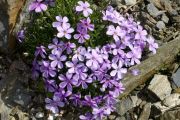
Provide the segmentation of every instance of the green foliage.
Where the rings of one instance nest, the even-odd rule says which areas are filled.
[[[59,15],[63,16],[67,16],[71,25],[74,29],[76,28],[76,24],[78,23],[80,19],[84,18],[82,14],[79,14],[75,13],[75,6],[78,4],[76,3],[80,0],[57,0],[56,2],[56,6],[54,7],[48,7],[48,9],[46,12],[38,13],[30,13],[33,20],[29,23],[25,25],[27,27],[26,32],[26,37],[25,42],[23,45],[23,52],[25,52],[29,53],[29,59],[33,59],[36,46],[40,45],[44,45],[47,46],[56,35],[57,34],[57,30],[52,27],[52,23],[57,20],[54,18]],[[107,6],[108,2],[104,1],[92,0],[87,0],[91,5],[92,10],[93,8],[93,13],[90,17],[92,22],[95,26],[95,31],[91,32],[90,33],[91,38],[84,44],[87,46],[95,47],[96,46],[106,44],[109,39],[108,37],[104,37],[106,30],[104,22],[102,20],[102,10],[104,10]],[[73,37],[70,41],[76,42],[78,40],[73,40]],[[62,38],[61,40],[66,41],[68,40]]]

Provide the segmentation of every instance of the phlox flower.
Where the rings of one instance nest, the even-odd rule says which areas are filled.
[[[56,28],[61,27],[62,27],[63,24],[67,25],[71,25],[68,23],[66,23],[70,20],[65,16],[65,17],[60,16],[56,16],[56,18],[57,22],[53,22],[52,25],[52,26]]]
[[[149,50],[153,52],[153,54],[156,54],[156,49],[158,48],[158,44],[154,42],[154,38],[150,36],[151,37],[148,37],[147,41],[149,45]]]
[[[68,39],[71,39],[71,33],[75,32],[74,31],[74,29],[70,27],[70,24],[62,24],[62,26],[58,27],[57,28],[58,32],[57,37],[61,38],[64,37]]]
[[[79,1],[78,4],[78,6],[76,6],[76,11],[79,12],[83,12],[83,14],[86,18],[87,17],[91,14],[93,13],[92,9],[88,8],[90,7],[90,5],[87,1],[83,2],[84,1]]]
[[[29,11],[31,11],[35,10],[35,12],[39,13],[40,12],[48,10],[47,9],[47,5],[42,1],[44,0],[36,0],[32,2],[29,6]]]
[[[42,61],[42,63],[40,64],[42,64],[40,68],[40,70],[42,73],[43,77],[48,78],[49,76],[54,77],[56,76],[55,68],[51,67],[51,66],[49,61]]]

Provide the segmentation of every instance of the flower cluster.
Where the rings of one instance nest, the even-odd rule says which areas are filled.
[[[36,0],[32,2],[29,6],[29,11],[35,11],[37,13],[44,11],[46,11],[49,4],[49,6],[55,6],[55,0]]]
[[[108,21],[108,25],[103,29],[107,29],[106,35],[109,37],[108,43],[102,46],[98,46],[94,47],[85,45],[86,41],[90,39],[90,35],[89,32],[96,30],[95,25],[91,23],[90,16],[93,12],[88,2],[79,1],[75,9],[77,13],[82,12],[84,18],[79,20],[75,28],[71,27],[68,16],[56,16],[57,21],[52,23],[52,25],[58,32],[52,42],[47,47],[42,45],[38,46],[35,53],[35,58],[33,62],[33,78],[37,78],[41,76],[43,78],[47,92],[51,92],[53,96],[45,98],[46,108],[57,114],[62,107],[71,105],[75,107],[84,109],[85,113],[78,118],[84,120],[101,120],[105,117],[110,115],[115,110],[115,106],[118,101],[118,97],[124,90],[121,80],[126,73],[129,67],[136,64],[139,64],[144,50],[148,45],[150,51],[156,54],[157,45],[152,37],[148,36],[147,31],[143,29],[139,22],[135,22],[133,18],[128,15],[124,16],[117,12],[114,8],[110,6],[103,13],[103,17],[102,18],[104,22]],[[137,70],[132,71],[134,75],[138,75],[139,71]],[[44,4],[41,0],[37,0],[38,4]],[[35,12],[40,11],[39,8],[36,7]]]

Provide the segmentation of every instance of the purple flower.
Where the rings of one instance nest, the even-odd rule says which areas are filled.
[[[86,115],[81,115],[78,117],[82,120],[93,120],[93,118],[92,114],[88,113],[84,114]]]
[[[86,2],[79,1],[78,4],[78,6],[76,6],[76,10],[77,12],[81,12],[82,11],[84,16],[87,17],[91,14],[93,13],[92,9],[88,8],[90,7],[90,4],[89,3],[85,1]]]
[[[36,47],[35,56],[37,57],[39,55],[43,58],[45,58],[46,53],[47,54],[45,50],[45,47],[41,45],[40,47]]]
[[[69,102],[67,98],[68,96],[69,98],[71,94],[72,96],[72,92],[71,91],[59,90],[61,91],[57,91],[53,94],[56,96],[57,96],[63,101],[68,104]]]
[[[72,52],[72,48],[73,50],[76,46],[76,44],[69,42],[68,42],[64,44],[64,50],[66,50],[67,54],[73,53]]]
[[[134,65],[135,63],[140,64],[141,54],[141,49],[137,48],[132,48],[132,51],[131,51],[126,54],[127,58],[130,58],[131,60],[131,65]]]
[[[81,61],[84,61],[84,57],[86,52],[86,49],[84,47],[80,46],[77,48],[78,49],[74,51],[74,55],[73,55],[72,59],[77,59]]]
[[[78,94],[74,94],[70,97],[70,101],[71,99],[72,101],[75,106],[80,105],[81,105],[81,94],[79,92]]]
[[[56,92],[54,91],[58,88],[57,87],[55,80],[45,80],[45,86],[47,91],[52,92]]]
[[[33,65],[32,70],[32,79],[35,80],[39,77],[39,72],[38,72],[40,69],[40,67],[36,59],[35,58],[32,64]]]
[[[125,33],[124,33],[118,25],[116,28],[112,25],[111,24],[108,28],[108,32],[107,30],[106,34],[109,35],[113,36],[114,40],[117,42],[121,39],[118,37],[124,36]]]
[[[17,34],[17,38],[20,43],[22,43],[24,41],[25,37],[25,30],[20,30]]]
[[[66,23],[70,20],[65,16],[65,17],[60,16],[56,16],[56,18],[57,22],[53,22],[52,25],[52,26],[56,28],[61,27],[62,27],[63,24],[67,25],[71,25],[68,23]]]
[[[92,117],[97,120],[102,120],[105,116],[110,114],[111,113],[109,109],[103,107],[99,108],[95,107],[97,108],[93,108],[93,112],[92,112],[94,116]]]
[[[64,107],[65,103],[64,105],[64,101],[63,103],[60,98],[58,96],[54,96],[53,99],[54,100],[52,100],[48,98],[45,99],[46,107],[46,109],[50,110],[54,113],[58,113],[59,111],[58,107]]]
[[[85,95],[84,99],[86,100],[83,101],[83,105],[93,107],[97,107],[97,102],[96,104],[95,100],[92,99],[90,95]]]
[[[154,38],[150,36],[149,36],[147,40],[147,41],[149,45],[149,50],[153,52],[153,54],[156,54],[156,49],[158,48],[158,44],[154,42]]]
[[[49,76],[54,77],[56,76],[55,68],[52,68],[49,62],[50,61],[43,61],[41,66],[40,69],[41,73],[42,71],[43,77],[48,78]]]
[[[94,26],[95,25],[91,24],[91,21],[89,17],[86,19],[81,20],[81,22],[84,26],[85,28],[91,30],[89,31],[94,31]]]
[[[68,39],[71,39],[71,33],[75,32],[74,31],[74,29],[72,28],[70,28],[70,24],[62,24],[62,26],[61,27],[57,27],[58,32],[57,37],[61,38],[64,37]]]
[[[120,94],[121,92],[122,94],[125,89],[123,86],[124,85],[120,82],[117,84],[115,84],[115,88],[113,92],[112,90],[112,92],[114,96],[114,97],[118,97]]]
[[[77,59],[73,59],[72,62],[68,61],[65,63],[66,65],[69,69],[68,68],[68,73],[75,73],[76,70],[78,65],[78,60]]]
[[[47,5],[42,1],[44,0],[36,0],[30,4],[29,7],[29,11],[31,11],[35,10],[35,12],[39,13],[40,12],[48,10],[47,9]]]
[[[64,55],[62,55],[62,53],[58,51],[53,52],[55,53],[49,55],[49,59],[53,61],[51,63],[51,67],[53,67],[53,68],[57,66],[58,66],[59,69],[62,69],[63,67],[63,63],[61,63],[67,59],[68,58]]]
[[[122,68],[123,64],[120,60],[118,65],[114,63],[112,63],[112,68],[115,69],[111,71],[110,75],[113,77],[117,75],[118,80],[119,79],[122,79],[124,77],[122,75],[126,73],[127,73],[127,69],[126,68]]]
[[[74,74],[74,79],[79,79],[77,80],[81,79],[83,80],[87,79],[87,75],[88,77],[87,72],[88,70],[86,66],[82,63],[81,63],[76,66],[75,76]]]
[[[73,74],[66,73],[66,76],[62,75],[62,74],[58,76],[60,77],[58,77],[60,81],[63,81],[58,85],[62,88],[68,87],[67,88],[67,90],[72,92],[72,85],[76,85],[75,86],[78,84],[78,80],[74,79],[73,78]]]
[[[93,70],[97,70],[100,66],[99,67],[99,63],[103,63],[103,59],[101,55],[99,55],[97,51],[94,49],[93,50],[92,48],[91,53],[86,53],[86,58],[87,60],[86,65]]]
[[[143,30],[142,26],[138,25],[138,28],[136,30],[137,34],[136,32],[135,39],[142,39],[142,40],[146,39],[147,31],[145,30]]]
[[[105,91],[106,89],[107,88],[113,88],[115,84],[117,84],[119,83],[115,80],[111,78],[109,77],[111,76],[107,76],[101,81],[100,82],[102,85],[102,89],[100,90]]]
[[[63,51],[64,44],[63,41],[60,41],[59,43],[58,38],[54,38],[53,40],[53,44],[49,44],[48,47],[50,49],[52,49],[52,53],[56,52],[54,51],[59,51],[59,52]]]
[[[88,87],[87,83],[92,83],[93,82],[92,79],[88,78],[86,79],[80,79],[78,85],[78,86],[81,85],[83,89],[87,89]]]

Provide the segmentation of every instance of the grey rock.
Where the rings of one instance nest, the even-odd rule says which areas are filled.
[[[160,100],[162,100],[171,94],[172,89],[169,81],[168,80],[167,76],[163,75],[155,75],[153,79],[151,81],[149,87],[148,85],[148,90],[149,90],[155,94]]]
[[[156,27],[160,30],[165,29],[163,28],[167,28],[166,27],[163,21],[158,21],[156,25]]]
[[[164,14],[163,14],[161,19],[163,22],[168,23],[169,22],[169,18]]]
[[[38,118],[43,118],[44,117],[44,113],[43,112],[40,112],[36,113],[35,117]]]
[[[133,108],[133,104],[132,100],[128,97],[126,99],[120,100],[121,101],[117,103],[116,107],[117,113],[121,115],[122,116],[123,115],[128,111]]]
[[[144,105],[143,109],[138,120],[148,120],[150,115],[151,109],[151,103],[146,103],[148,104]]]
[[[176,73],[172,75],[173,81],[177,87],[180,87],[180,67],[176,72]]]
[[[132,5],[136,4],[137,1],[135,0],[125,0],[125,4],[128,5]]]
[[[166,112],[159,117],[160,120],[179,120],[180,118],[180,108],[177,109],[169,111]]]
[[[131,99],[133,103],[133,107],[135,107],[139,106],[142,101],[140,98],[139,99],[137,95],[133,96],[130,96]]]
[[[164,99],[163,102],[164,105],[169,107],[170,108],[176,107],[176,106],[180,105],[180,94],[179,93],[176,93],[172,94]]]
[[[151,16],[152,15],[154,17],[156,17],[164,13],[164,11],[160,11],[155,7],[153,3],[151,3],[147,5],[147,10]]]

